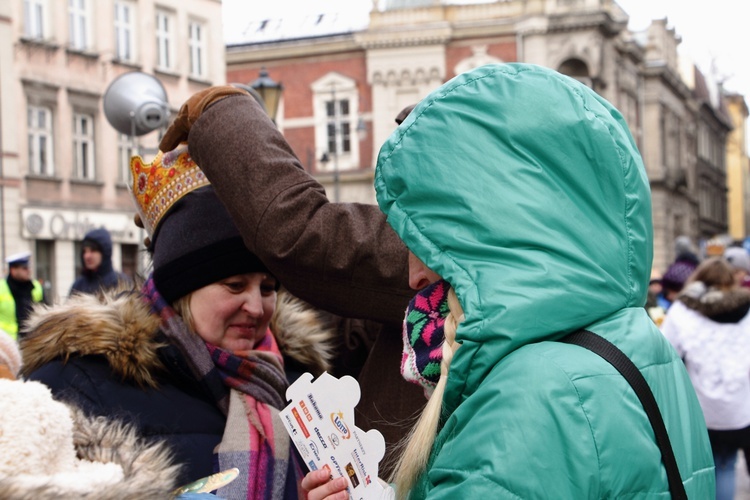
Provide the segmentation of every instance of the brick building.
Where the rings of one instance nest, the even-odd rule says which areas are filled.
[[[642,152],[652,186],[655,239],[655,271],[663,270],[674,257],[674,237],[685,234],[698,242],[727,231],[725,158],[722,152],[733,125],[721,103],[718,90],[710,88],[694,66],[678,58],[679,35],[662,20],[656,20],[643,32],[628,31],[628,16],[614,0],[500,0],[482,4],[456,5],[440,0],[380,0],[359,24],[347,22],[333,14],[273,19],[250,19],[241,35],[232,39],[227,48],[227,81],[249,84],[264,67],[272,78],[284,85],[283,99],[276,121],[306,169],[321,179],[331,197],[347,201],[374,202],[373,173],[378,148],[396,126],[394,118],[404,106],[415,103],[433,89],[463,71],[488,63],[521,61],[550,67],[583,81],[622,111]]]

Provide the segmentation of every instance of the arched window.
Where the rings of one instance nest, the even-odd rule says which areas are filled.
[[[592,79],[589,70],[588,65],[580,59],[573,58],[565,60],[559,67],[558,71],[579,81],[592,89]]]

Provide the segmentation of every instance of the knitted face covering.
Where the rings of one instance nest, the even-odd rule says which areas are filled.
[[[406,311],[403,328],[403,341],[404,345],[401,366],[401,373],[405,380],[422,386],[428,399],[432,393],[440,377],[440,367],[442,359],[442,345],[445,338],[444,327],[446,318],[449,314],[448,299],[448,293],[450,286],[446,281],[440,280],[421,290],[411,301]]]

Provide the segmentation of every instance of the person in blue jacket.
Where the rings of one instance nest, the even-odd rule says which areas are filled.
[[[130,285],[131,281],[128,276],[114,270],[112,262],[112,252],[113,246],[111,236],[108,230],[102,227],[89,231],[84,237],[82,243],[81,258],[82,270],[81,274],[74,282],[70,291],[70,296],[74,293],[84,293],[95,294],[104,290],[117,288],[121,282]]]

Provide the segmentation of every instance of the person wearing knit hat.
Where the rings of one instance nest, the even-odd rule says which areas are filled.
[[[22,343],[25,377],[48,384],[55,396],[78,403],[92,415],[118,415],[143,435],[165,440],[182,469],[179,478],[183,484],[235,468],[239,478],[219,488],[218,495],[224,498],[298,498],[301,469],[286,432],[279,426],[277,412],[286,405],[287,374],[284,369],[284,358],[294,360],[316,375],[328,369],[332,348],[332,334],[314,310],[280,290],[278,281],[246,247],[223,205],[185,147],[169,154],[160,154],[149,164],[137,157],[132,159],[133,193],[139,218],[148,235],[153,271],[139,292],[107,292],[100,297],[76,294],[63,305],[38,311],[29,319],[27,339]]]
[[[685,237],[677,238],[676,249],[679,252],[674,262],[670,264],[660,280],[661,290],[657,297],[657,305],[666,313],[688,280],[699,264],[699,260],[695,253],[689,250],[689,240]]]

